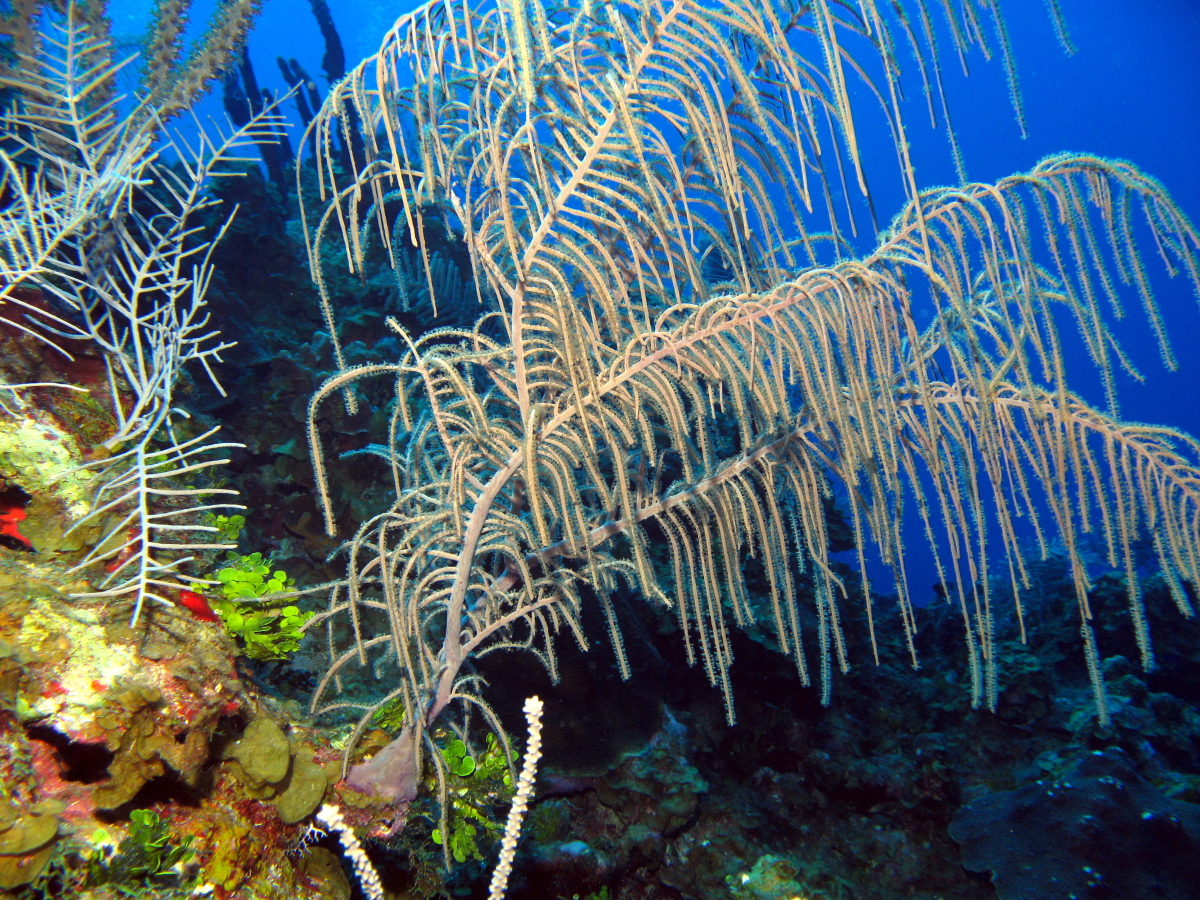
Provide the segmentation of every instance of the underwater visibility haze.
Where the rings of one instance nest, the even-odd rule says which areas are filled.
[[[548,900],[1187,900],[1200,897],[1200,264],[1200,7],[1189,0],[860,0],[437,0],[420,6],[328,0],[3,0],[0,24],[0,898],[544,898]]]

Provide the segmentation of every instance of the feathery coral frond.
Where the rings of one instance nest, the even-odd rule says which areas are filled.
[[[200,240],[194,216],[216,203],[205,191],[210,178],[230,171],[240,149],[276,135],[280,121],[272,105],[244,127],[221,134],[202,130],[189,144],[163,129],[164,110],[148,100],[123,102],[112,92],[121,63],[112,63],[108,42],[94,35],[73,2],[61,19],[52,18],[21,78],[5,81],[18,90],[19,101],[0,118],[9,145],[0,154],[5,203],[0,214],[0,321],[31,334],[65,355],[61,338],[85,339],[104,353],[116,432],[105,442],[108,458],[82,467],[98,473],[94,507],[85,522],[107,524],[108,532],[75,568],[115,559],[112,570],[88,596],[129,597],[136,622],[147,599],[170,604],[166,592],[196,581],[182,572],[189,552],[214,546],[195,536],[217,530],[199,523],[199,513],[232,506],[219,498],[235,492],[194,485],[179,487],[175,480],[226,461],[212,456],[236,444],[207,442],[214,432],[192,437],[176,436],[175,423],[187,415],[174,407],[174,392],[184,365],[198,363],[221,391],[211,365],[229,345],[209,325],[204,299],[212,273],[211,254],[224,229],[211,241]],[[27,300],[29,288],[51,303],[44,305]],[[161,159],[163,145],[174,151],[173,165]]]
[[[363,235],[375,222],[385,243],[402,220],[423,253],[422,206],[452,209],[489,307],[477,328],[411,338],[396,365],[338,371],[313,401],[310,433],[323,491],[327,474],[314,417],[322,400],[363,377],[394,377],[397,405],[388,439],[397,486],[395,504],[349,541],[347,588],[313,624],[350,615],[355,643],[336,657],[313,702],[320,711],[345,667],[381,650],[398,662],[407,717],[401,744],[416,761],[422,732],[454,698],[474,695],[469,659],[498,646],[534,649],[553,674],[555,639],[582,640],[580,606],[595,598],[607,613],[618,659],[622,643],[606,597],[621,582],[675,608],[691,659],[729,696],[730,625],[763,624],[809,679],[802,617],[816,622],[818,677],[827,700],[834,667],[847,668],[842,621],[852,595],[830,557],[825,506],[835,489],[844,492],[858,550],[869,627],[875,628],[865,560],[870,547],[891,568],[911,651],[916,618],[904,565],[903,506],[914,503],[965,625],[975,703],[996,703],[994,571],[1001,569],[1015,589],[1028,582],[1015,523],[1028,520],[1040,545],[1061,538],[1074,567],[1081,627],[1102,719],[1105,714],[1079,540],[1094,531],[1130,577],[1130,604],[1146,664],[1151,657],[1130,546],[1148,530],[1174,583],[1200,580],[1200,444],[1184,435],[1120,421],[1113,374],[1129,364],[1110,325],[1126,295],[1138,296],[1168,365],[1174,357],[1147,284],[1144,247],[1200,284],[1200,237],[1159,184],[1127,163],[1067,154],[999,182],[918,191],[900,117],[895,27],[936,74],[931,26],[915,29],[875,4],[656,1],[544,6],[537,0],[508,0],[496,5],[430,4],[398,20],[381,48],[334,89],[314,127],[319,147],[331,148],[335,131],[360,128],[360,153],[346,173],[328,151],[317,157],[327,209],[313,229],[311,259],[331,327],[337,319],[321,275],[321,246],[340,231],[352,269],[366,265]],[[866,194],[852,79],[878,98],[896,145],[907,205],[866,254],[853,254],[849,180]],[[1109,391],[1104,412],[1072,394],[1063,347],[1070,321]],[[416,779],[388,750],[352,774],[356,784],[399,800]],[[754,555],[769,579],[769,603],[749,597],[739,566]],[[957,51],[985,37],[981,23],[960,26],[947,3]],[[1011,50],[995,3],[993,37],[1011,71]],[[653,537],[666,542],[671,565],[658,572],[648,552]]]

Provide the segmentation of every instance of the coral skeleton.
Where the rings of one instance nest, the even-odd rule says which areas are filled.
[[[489,900],[501,900],[505,893],[524,817],[527,812],[541,754],[541,718],[544,705],[538,696],[527,698],[524,708],[529,732],[526,752],[516,791],[507,820],[498,863],[493,873],[489,893]]]
[[[331,831],[336,833],[346,856],[350,861],[364,893],[372,900],[383,900],[384,894],[379,876],[363,849],[361,844],[353,830],[345,821],[339,809],[331,804],[323,804],[316,814],[316,820]]]

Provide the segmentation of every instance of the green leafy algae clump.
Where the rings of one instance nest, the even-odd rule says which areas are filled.
[[[192,839],[189,835],[176,844],[172,841],[168,823],[152,810],[137,809],[130,812],[130,826],[128,834],[114,852],[105,832],[97,831],[99,848],[88,861],[87,886],[112,885],[122,893],[130,895],[130,888],[150,888],[154,886],[184,886],[195,878],[185,874],[185,864],[193,858],[195,853],[191,846]]]
[[[226,565],[216,572],[216,579],[221,583],[223,596],[212,605],[220,617],[227,632],[239,641],[247,658],[261,661],[285,659],[298,648],[303,635],[302,626],[316,614],[302,611],[294,605],[277,608],[264,607],[258,601],[260,597],[294,588],[294,581],[282,570],[273,571],[268,561],[258,552],[244,556],[230,550],[226,555]],[[242,525],[233,521],[242,517],[233,517],[223,524],[230,531]]]
[[[241,515],[228,516],[209,513],[205,517],[205,524],[217,529],[217,533],[213,537],[213,543],[236,544],[246,523],[245,517]]]
[[[379,707],[372,716],[372,723],[378,728],[391,732],[398,731],[404,724],[406,713],[403,698],[396,697]]]
[[[234,551],[227,551],[226,556],[226,565],[217,571],[216,578],[221,583],[223,596],[229,601],[255,599],[264,595],[291,589],[293,585],[292,579],[283,571],[271,572],[270,561],[257,552],[244,556],[240,555]],[[226,527],[232,529],[232,523],[227,523]]]
[[[806,896],[802,887],[794,879],[797,873],[795,867],[787,860],[769,855],[764,855],[758,859],[750,871],[727,877],[726,881],[734,898],[738,900],[790,900],[794,898]]]
[[[512,793],[512,781],[505,752],[494,735],[488,733],[485,752],[477,759],[471,756],[465,743],[459,739],[453,740],[440,751],[448,771],[448,807],[445,814],[445,824],[449,833],[447,848],[451,857],[460,864],[470,859],[480,860],[484,858],[478,842],[483,835],[497,840],[503,829],[493,818],[493,808],[508,800]],[[431,837],[434,843],[442,846],[447,840],[442,828],[433,828]]]

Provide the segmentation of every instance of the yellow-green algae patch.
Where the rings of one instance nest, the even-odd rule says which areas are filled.
[[[17,484],[31,495],[53,495],[62,500],[71,516],[79,517],[89,510],[91,473],[78,468],[83,461],[78,445],[73,436],[64,430],[48,415],[39,416],[32,412],[15,416],[0,414],[0,476]]]
[[[55,612],[45,603],[37,603],[23,619],[19,640],[24,646],[40,646],[47,637],[63,637],[70,643],[70,664],[54,668],[55,679],[64,690],[55,696],[37,698],[23,713],[23,717],[52,720],[55,727],[65,733],[77,733],[94,728],[95,713],[104,706],[105,699],[101,687],[137,678],[143,681],[154,674],[156,667],[147,666],[133,646],[108,641],[101,626],[85,615],[69,616]]]

